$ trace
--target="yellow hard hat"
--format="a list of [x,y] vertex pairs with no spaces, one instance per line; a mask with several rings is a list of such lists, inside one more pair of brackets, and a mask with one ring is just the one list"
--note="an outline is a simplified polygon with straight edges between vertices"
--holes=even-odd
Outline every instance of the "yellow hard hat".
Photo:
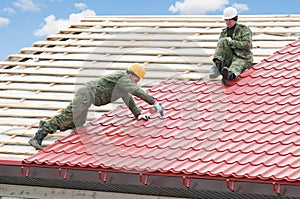
[[131,65],[128,70],[132,71],[135,75],[141,79],[144,78],[146,72],[145,70],[140,64],[136,63],[132,65]]

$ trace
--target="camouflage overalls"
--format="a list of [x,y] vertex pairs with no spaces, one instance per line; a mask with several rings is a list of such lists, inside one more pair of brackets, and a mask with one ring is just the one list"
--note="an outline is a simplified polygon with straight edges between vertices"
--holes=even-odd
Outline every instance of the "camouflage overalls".
[[131,94],[143,100],[152,105],[155,103],[154,98],[145,92],[137,85],[132,82],[130,77],[124,72],[117,72],[112,74],[105,76],[93,81],[88,82],[82,88],[78,89],[73,100],[60,114],[53,117],[49,120],[43,125],[41,130],[46,133],[53,133],[58,130],[63,131],[77,127],[81,126],[85,123],[89,107],[93,104],[96,106],[104,105],[115,101],[120,98],[121,98],[136,118],[141,112],[141,111],[136,105]]
[[241,24],[236,24],[236,25],[232,34],[232,39],[233,40],[229,41],[225,38],[228,37],[227,32],[228,28],[224,28],[221,33],[219,39],[213,58],[213,59],[218,58],[222,63],[222,67],[226,67],[228,67],[231,72],[237,77],[245,70],[251,66],[253,62],[252,51],[251,53],[252,45],[252,33],[250,29],[246,26]]

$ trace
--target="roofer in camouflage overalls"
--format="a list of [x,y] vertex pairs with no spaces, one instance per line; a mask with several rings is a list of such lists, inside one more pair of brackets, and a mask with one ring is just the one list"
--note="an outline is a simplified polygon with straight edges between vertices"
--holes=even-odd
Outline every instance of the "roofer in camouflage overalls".
[[89,107],[93,104],[96,106],[104,105],[115,101],[120,98],[121,98],[130,110],[137,120],[148,120],[148,115],[141,114],[141,110],[136,105],[133,99],[132,95],[137,97],[152,105],[154,110],[163,114],[163,109],[160,103],[156,102],[153,97],[142,90],[137,84],[141,78],[144,78],[145,74],[145,70],[141,65],[136,63],[131,66],[126,72],[117,72],[102,77],[96,80],[88,82],[81,88],[76,91],[75,96],[72,102],[59,114],[46,121],[40,121],[39,131],[27,142],[38,150],[42,149],[42,140],[49,134],[55,133],[58,130],[63,131],[84,125],[86,120]]
[[252,52],[251,53],[252,45],[252,33],[250,29],[245,25],[239,24],[237,23],[238,17],[238,13],[236,9],[232,7],[228,7],[224,9],[223,16],[227,27],[223,29],[220,35],[216,49],[213,58],[214,66],[213,66],[210,74],[210,78],[216,78],[220,73],[222,76],[221,84],[226,85],[228,81],[236,79],[241,73],[252,65],[253,61]]

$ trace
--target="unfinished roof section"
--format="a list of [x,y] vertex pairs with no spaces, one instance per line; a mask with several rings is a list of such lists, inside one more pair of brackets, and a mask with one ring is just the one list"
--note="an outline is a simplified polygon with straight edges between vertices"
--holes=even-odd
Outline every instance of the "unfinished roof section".
[[[227,183],[228,191],[240,193],[243,188],[242,182],[247,182],[259,187],[254,189],[248,187],[247,193],[259,191],[267,184],[270,191],[274,191],[273,195],[292,196],[299,196],[299,192],[294,192],[300,184],[299,174],[300,170],[299,156],[300,136],[299,130],[300,124],[300,39],[278,51],[268,58],[248,70],[227,86],[223,86],[220,82],[208,81],[191,81],[165,80],[147,91],[161,102],[165,109],[165,115],[162,119],[158,113],[151,115],[150,121],[136,121],[125,105],[121,105],[99,118],[80,128],[30,157],[24,160],[25,165],[30,167],[49,168],[65,168],[84,171],[98,171],[110,173],[129,174],[139,176],[147,175],[150,179],[154,176],[165,178],[175,176],[181,178],[184,183],[186,179],[193,179],[188,183],[190,192],[197,189],[198,179],[215,180],[223,180],[223,186]],[[150,106],[143,101],[138,99],[138,104],[146,114]],[[201,184],[199,189],[203,190],[205,185]],[[172,186],[169,184],[161,184],[161,186]],[[35,173],[31,175],[43,175]],[[239,184],[235,187],[235,182]],[[232,186],[229,185],[232,180]],[[263,193],[267,192],[266,188]]]
[[[0,62],[1,69],[0,88],[0,126],[1,130],[0,157],[24,158],[37,152],[27,144],[28,139],[36,132],[39,119],[46,119],[56,114],[64,108],[72,98],[75,90],[85,82],[97,78],[101,75],[119,70],[124,70],[133,62],[143,63],[148,71],[145,78],[141,83],[146,90],[164,80],[174,79],[191,80],[205,79],[211,66],[211,56],[214,51],[220,31],[225,26],[221,16],[102,16],[97,17],[87,17],[80,22],[72,25],[56,34],[48,36],[44,41],[35,42],[32,46],[21,49],[18,54],[11,55],[5,60]],[[300,28],[300,15],[283,15],[281,16],[240,16],[239,22],[250,26],[253,33],[253,50],[255,63],[259,62],[281,48],[295,40],[299,36]],[[114,104],[100,107],[92,107],[87,118],[90,122],[116,106]],[[70,132],[62,132],[46,139],[44,143],[48,145],[58,138],[66,135]]]

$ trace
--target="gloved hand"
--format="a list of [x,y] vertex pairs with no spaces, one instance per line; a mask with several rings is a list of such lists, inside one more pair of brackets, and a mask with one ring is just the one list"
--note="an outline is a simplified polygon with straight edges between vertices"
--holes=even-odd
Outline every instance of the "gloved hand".
[[231,37],[226,37],[226,38],[229,42],[233,40],[232,39]]
[[139,120],[143,120],[148,121],[149,117],[149,116],[145,114],[141,114],[139,115],[138,115],[137,119]]
[[164,111],[161,103],[156,102],[149,111],[151,112],[149,113],[159,112],[162,117],[164,115]]

